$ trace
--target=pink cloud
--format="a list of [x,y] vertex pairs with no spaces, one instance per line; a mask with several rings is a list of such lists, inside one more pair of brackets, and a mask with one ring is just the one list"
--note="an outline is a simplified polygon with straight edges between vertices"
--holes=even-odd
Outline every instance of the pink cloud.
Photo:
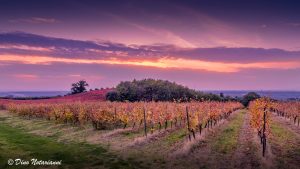
[[[138,60],[134,60],[126,59],[124,60],[116,58],[98,59],[84,59],[64,58],[44,56],[29,56],[7,55],[0,55],[0,62],[12,62],[28,64],[37,64],[50,65],[53,63],[76,64],[89,64],[112,65],[126,65],[146,67],[150,67],[164,69],[182,69],[199,70],[203,70],[212,72],[229,73],[238,72],[244,69],[280,69],[278,70],[293,69],[300,68],[300,62],[290,61],[275,62],[273,61],[264,62],[242,63],[233,63],[235,62],[228,63],[216,61],[206,61],[198,59],[197,60],[193,59],[180,58],[166,57],[155,60],[142,59]],[[74,77],[79,75],[71,75]]]
[[33,80],[39,78],[39,76],[34,74],[14,74],[16,75],[12,75],[16,78],[28,80]]

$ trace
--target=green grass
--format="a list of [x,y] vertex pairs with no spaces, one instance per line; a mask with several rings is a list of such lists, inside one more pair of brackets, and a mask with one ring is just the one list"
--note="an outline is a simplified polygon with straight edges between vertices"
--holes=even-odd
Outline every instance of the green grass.
[[131,131],[125,131],[127,132],[122,132],[121,135],[126,137],[130,139],[131,139],[135,138],[137,134]]
[[[63,165],[58,168],[84,168],[88,167],[105,168],[142,168],[139,166],[134,162],[125,161],[116,156],[109,152],[105,149],[100,146],[96,145],[91,145],[84,143],[69,143],[65,144],[57,141],[53,138],[37,136],[32,134],[30,134],[23,130],[18,128],[14,128],[0,121],[0,168],[24,168],[21,166],[14,166],[12,167],[7,165],[7,160],[10,159],[20,158],[25,160],[29,160],[32,158],[36,158],[40,160],[54,160],[52,161],[62,160]],[[30,166],[31,168],[35,168],[34,166]]]
[[168,135],[168,136],[164,138],[164,140],[168,145],[172,145],[177,142],[181,140],[185,137],[186,137],[186,131],[183,129],[178,130],[177,132],[173,132],[169,134]]
[[166,158],[169,150],[178,142],[182,141],[186,136],[186,132],[184,131],[187,129],[177,129],[179,130],[172,131],[167,133],[157,140],[154,141],[146,144],[139,148],[136,148],[128,150],[127,155],[128,156],[128,160],[137,159],[135,160],[140,160],[140,162],[142,162],[150,168],[166,168],[167,162],[168,162]]
[[289,146],[289,144],[285,144],[285,143],[290,141],[291,140],[295,137],[295,134],[285,128],[280,126],[279,124],[275,124],[274,122],[271,122],[270,126],[273,137],[279,142],[282,143],[282,146]]
[[212,144],[212,149],[217,152],[224,153],[222,154],[227,154],[233,152],[236,148],[238,144],[238,140],[239,132],[243,124],[243,118],[246,112],[244,111],[243,111],[238,114],[237,115],[228,125],[217,137]]
[[271,137],[269,138],[270,144],[274,146],[279,148],[279,153],[276,153],[276,167],[279,168],[298,168],[300,163],[299,161],[300,153],[300,139],[296,134],[284,127],[278,123],[272,121],[270,124],[271,132]]

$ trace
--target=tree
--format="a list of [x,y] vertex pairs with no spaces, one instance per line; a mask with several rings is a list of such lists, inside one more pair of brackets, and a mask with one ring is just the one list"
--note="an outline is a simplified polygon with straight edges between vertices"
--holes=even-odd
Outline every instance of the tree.
[[250,92],[245,95],[243,97],[241,101],[241,102],[246,108],[248,106],[250,102],[259,98],[260,98],[260,94],[259,96],[258,94],[254,92]]
[[112,92],[108,92],[106,95],[106,100],[112,101],[116,101],[120,99],[117,97],[119,97],[117,92],[115,91],[110,91]]
[[89,85],[85,80],[81,80],[76,83],[73,83],[72,86],[71,90],[71,94],[75,94],[80,93],[87,91],[86,87],[90,86]]
[[211,94],[207,94],[199,91],[193,90],[181,85],[164,80],[146,79],[142,79],[144,80],[139,80],[127,81],[119,83],[116,87],[114,92],[107,93],[106,98],[111,101],[128,101],[132,102],[137,101],[175,101],[173,100],[180,101],[188,101],[195,100],[202,101],[202,99],[207,100],[222,100],[218,95]]

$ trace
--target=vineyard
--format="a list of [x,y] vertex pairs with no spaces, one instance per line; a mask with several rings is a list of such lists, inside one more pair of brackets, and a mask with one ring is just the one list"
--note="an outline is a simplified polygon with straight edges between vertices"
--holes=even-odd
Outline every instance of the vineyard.
[[265,156],[266,152],[267,141],[267,137],[271,135],[272,132],[270,128],[271,114],[272,113],[277,114],[275,115],[283,117],[286,119],[290,119],[291,123],[293,123],[299,127],[300,107],[300,102],[278,102],[272,101],[268,98],[260,98],[250,103],[249,108],[251,115],[251,124],[254,129],[256,129],[258,135],[263,148],[262,149],[262,155]]
[[[105,146],[109,145],[109,149],[123,158],[136,159],[153,166],[149,168],[184,168],[187,164],[192,168],[211,166],[208,168],[219,168],[223,165],[222,161],[231,161],[227,168],[238,168],[248,166],[255,168],[283,168],[297,168],[299,164],[299,146],[300,142],[299,131],[300,102],[288,102],[274,101],[267,98],[261,98],[250,102],[248,109],[238,102],[219,102],[215,101],[191,102],[117,102],[93,101],[73,102],[65,101],[60,103],[51,101],[34,101],[0,100],[0,108],[9,114],[0,117],[10,119],[6,124],[20,126],[29,123],[24,129],[42,135],[52,133],[56,136],[62,134],[59,138],[67,139],[68,143],[78,139],[88,143]],[[39,128],[40,124],[46,124],[49,128]],[[289,141],[290,145],[284,145],[283,140]],[[133,164],[142,168],[148,168],[142,165]],[[52,130],[62,125],[64,128]],[[265,161],[270,161],[275,164],[269,164]],[[33,126],[37,126],[37,129],[33,130]],[[211,158],[220,160],[217,162]],[[83,135],[76,133],[87,133]],[[200,165],[197,161],[201,161]]]
[[274,102],[272,107],[271,111],[275,113],[279,116],[283,117],[287,119],[290,119],[293,123],[298,125],[299,127],[300,119],[300,102]]
[[135,129],[139,129],[144,128],[145,136],[147,136],[148,129],[152,133],[157,130],[159,131],[163,128],[165,129],[174,127],[178,128],[187,127],[187,130],[192,134],[194,138],[197,131],[201,134],[202,128],[210,128],[217,124],[220,120],[225,119],[235,110],[242,108],[242,104],[235,102],[203,102],[181,103],[159,102],[142,102],[130,103],[108,102],[88,102],[66,103],[58,104],[54,103],[50,104],[28,103],[19,104],[7,102],[0,107],[2,107],[12,113],[29,119],[34,118],[41,118],[49,120],[54,120],[63,123],[69,123],[75,125],[84,125],[90,122],[94,128],[98,130],[122,128],[124,129],[128,127]]

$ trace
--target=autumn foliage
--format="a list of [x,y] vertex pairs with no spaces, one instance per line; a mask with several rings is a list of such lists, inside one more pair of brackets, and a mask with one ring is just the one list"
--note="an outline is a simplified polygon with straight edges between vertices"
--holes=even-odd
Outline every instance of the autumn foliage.
[[27,118],[43,118],[49,120],[54,120],[63,123],[69,123],[75,125],[84,125],[90,122],[95,129],[108,129],[132,127],[134,129],[138,129],[142,127],[142,124],[147,123],[147,127],[151,132],[168,128],[179,127],[184,127],[189,121],[188,131],[193,132],[199,131],[203,127],[209,127],[216,124],[220,120],[227,117],[233,111],[242,107],[241,103],[235,102],[192,102],[186,103],[164,102],[99,102],[49,103],[42,103],[30,102],[22,103],[10,101],[0,101],[0,105],[14,114]]

